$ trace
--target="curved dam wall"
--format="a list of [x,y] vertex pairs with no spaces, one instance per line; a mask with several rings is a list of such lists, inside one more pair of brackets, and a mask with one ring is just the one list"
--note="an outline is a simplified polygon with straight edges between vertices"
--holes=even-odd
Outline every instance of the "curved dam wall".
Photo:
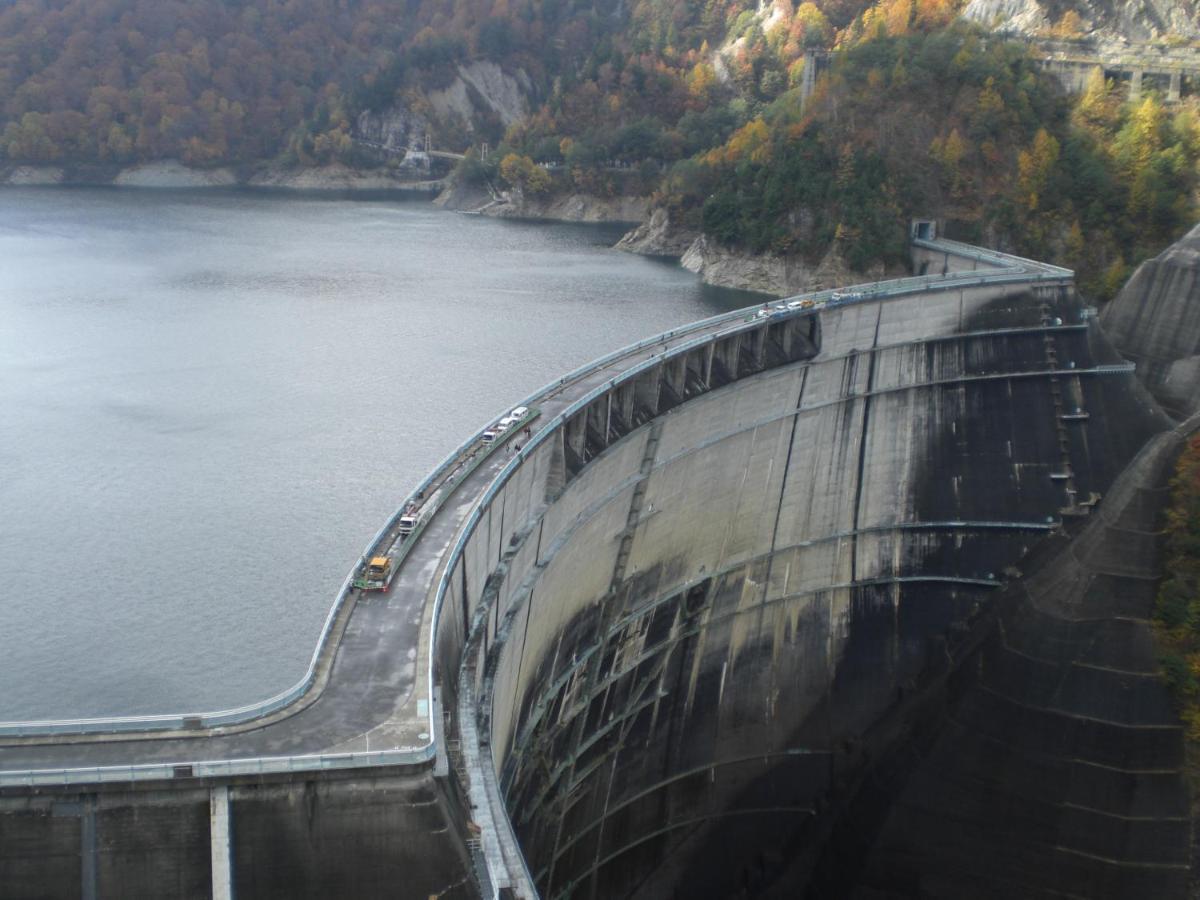
[[972,618],[1026,550],[1064,522],[1087,516],[1126,462],[1165,422],[1075,301],[1069,279],[1056,283],[966,288],[831,309],[663,360],[657,368],[607,391],[531,450],[481,515],[450,578],[438,636],[442,686],[473,623],[455,705],[469,769],[486,783],[493,813],[503,803],[518,844],[483,848],[493,863],[529,880],[543,897],[699,897],[795,891],[807,883],[830,816],[886,747],[871,732],[940,650],[943,635]]

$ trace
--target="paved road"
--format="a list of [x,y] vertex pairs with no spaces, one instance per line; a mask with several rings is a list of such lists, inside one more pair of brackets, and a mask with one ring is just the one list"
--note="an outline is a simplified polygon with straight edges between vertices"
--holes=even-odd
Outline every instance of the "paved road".
[[[426,625],[442,565],[472,509],[510,457],[508,447],[501,447],[455,488],[412,547],[387,593],[357,593],[324,690],[298,713],[272,716],[257,726],[173,736],[64,736],[44,739],[0,738],[0,771],[131,765],[417,748],[430,743],[424,699],[414,699],[414,686],[426,676],[416,657],[422,625]],[[536,430],[584,394],[636,364],[684,340],[730,327],[724,320],[632,353],[551,390],[534,401],[542,413],[532,425]]]
[[[62,736],[50,738],[0,738],[0,775],[19,771],[213,761],[393,750],[418,752],[431,746],[425,685],[427,662],[419,657],[422,635],[429,634],[435,592],[445,560],[475,506],[509,459],[508,448],[500,448],[456,486],[415,542],[388,592],[356,594],[346,608],[345,627],[328,669],[326,685],[285,710],[246,726],[172,735]],[[534,428],[544,426],[575,401],[625,370],[682,342],[739,325],[743,312],[681,329],[677,335],[631,351],[524,402],[542,409]],[[950,242],[916,242],[920,245],[975,259],[985,269],[949,276],[945,286],[957,279],[974,284],[992,266],[1001,266],[1014,278],[1022,269],[1035,276],[1070,277],[1066,271]],[[829,303],[874,302],[902,290],[930,289],[930,280],[913,277],[820,297],[814,309],[794,310],[798,314],[811,314]]]

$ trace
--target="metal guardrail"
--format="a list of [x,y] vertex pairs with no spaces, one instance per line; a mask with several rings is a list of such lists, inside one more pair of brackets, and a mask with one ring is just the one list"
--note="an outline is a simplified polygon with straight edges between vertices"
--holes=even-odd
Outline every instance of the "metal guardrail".
[[427,762],[433,758],[435,750],[433,743],[425,747],[412,750],[395,750],[205,761],[135,765],[30,770],[19,772],[0,772],[0,787],[84,785],[166,780],[182,778],[228,777],[296,772],[308,772],[386,766],[406,766]]
[[[0,722],[0,736],[43,736],[61,734],[102,734],[141,731],[181,730],[187,727],[202,729],[237,724],[266,716],[294,702],[310,688],[316,676],[316,669],[335,620],[352,589],[353,576],[359,565],[396,525],[397,521],[407,508],[435,482],[460,463],[462,458],[498,420],[498,416],[482,427],[443,459],[401,503],[367,544],[358,561],[345,578],[319,634],[316,647],[304,676],[292,686],[264,700],[218,711],[13,722]],[[750,307],[717,315],[635,342],[582,365],[542,387],[516,405],[534,406],[543,398],[570,382],[583,377],[621,358],[678,336],[707,328],[719,322],[742,318]]]
[[[435,596],[431,628],[436,636],[449,578],[485,509],[529,455],[572,416],[612,388],[660,364],[662,360],[761,325],[754,305],[703,319],[633,343],[583,365],[539,389],[516,405],[535,406],[569,383],[593,373],[618,360],[659,344],[665,348],[588,392],[540,428],[497,475],[470,514],[446,560]],[[915,276],[832,289],[770,301],[772,308],[788,317],[808,316],[823,310],[929,292],[942,292],[978,286],[1037,281],[1070,281],[1074,274],[1069,270],[951,241],[913,240],[915,246],[985,262],[995,267],[994,271]],[[0,771],[0,786],[31,784],[78,784],[178,777],[181,770],[194,777],[271,773],[420,763],[432,759],[436,748],[432,739],[421,747],[347,754],[327,754],[146,765],[15,771]],[[335,623],[348,597],[357,562],[348,574],[326,618],[306,672],[294,685],[267,699],[231,709],[200,713],[23,722],[0,722],[0,736],[121,733],[183,729],[203,729],[248,722],[276,712],[301,698],[312,686]],[[411,502],[455,465],[493,423],[488,423],[447,456],[406,498],[366,546],[364,557],[389,533]],[[425,703],[429,734],[434,735],[433,660],[428,665]],[[728,323],[736,325],[667,347],[668,341]],[[781,310],[786,303],[802,299],[815,301],[808,309]]]

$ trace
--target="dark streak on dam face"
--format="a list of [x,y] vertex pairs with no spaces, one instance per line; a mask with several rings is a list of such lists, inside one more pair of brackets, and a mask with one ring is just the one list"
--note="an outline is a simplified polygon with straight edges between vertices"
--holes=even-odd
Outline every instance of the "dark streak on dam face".
[[489,612],[482,722],[503,798],[534,881],[544,898],[794,896],[809,883],[832,821],[880,758],[903,747],[876,729],[944,650],[945,640],[988,606],[993,590],[1052,527],[1084,519],[1137,449],[1167,422],[1128,375],[1096,369],[1121,361],[1067,290],[983,299],[950,293],[826,311],[808,360],[777,365],[638,419],[604,449],[567,438],[541,464],[547,505],[505,503],[504,533],[517,533],[496,591],[505,612]]

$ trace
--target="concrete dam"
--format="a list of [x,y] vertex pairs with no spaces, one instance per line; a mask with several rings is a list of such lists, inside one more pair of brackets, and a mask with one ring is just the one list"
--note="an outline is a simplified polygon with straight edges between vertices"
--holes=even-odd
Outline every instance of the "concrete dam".
[[[1185,896],[1191,849],[1179,723],[1154,672],[1145,625],[1155,577],[1155,531],[1165,471],[1181,438],[1075,296],[1071,272],[919,234],[912,243],[915,277],[793,299],[708,320],[636,344],[566,376],[523,402],[538,413],[518,451],[486,449],[474,435],[413,492],[364,557],[398,548],[398,572],[386,592],[341,591],[309,671],[291,692],[241,709],[136,719],[0,724],[0,897],[303,897],[706,898],[818,896]],[[1093,603],[1089,629],[1034,618],[1018,598],[1071,593],[1055,573],[1091,571],[1129,550],[1127,604]],[[1109,682],[1070,682],[1046,672],[1053,649],[1071,674],[1084,651]],[[1113,710],[1094,700],[1137,670],[1137,697]],[[401,513],[429,510],[412,537],[396,542]],[[1117,635],[1142,628],[1120,667],[1096,647],[1122,655]],[[991,820],[1002,824],[1004,872],[992,860]],[[1125,515],[1137,541],[1099,540]],[[957,806],[1001,770],[1012,782]],[[989,733],[967,742],[963,708]]]

